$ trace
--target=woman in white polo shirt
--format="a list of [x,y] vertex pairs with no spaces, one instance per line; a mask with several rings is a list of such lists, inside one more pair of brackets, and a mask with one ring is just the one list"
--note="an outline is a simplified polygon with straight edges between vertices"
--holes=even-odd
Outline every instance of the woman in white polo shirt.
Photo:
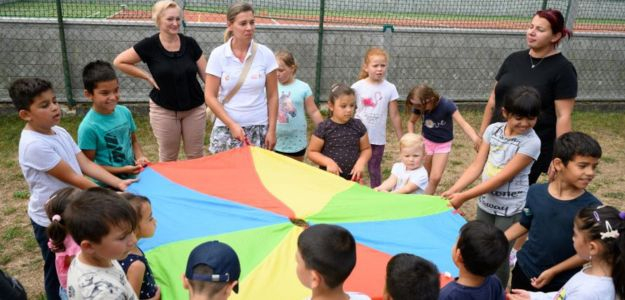
[[210,139],[209,152],[215,153],[239,147],[245,144],[263,146],[268,149],[273,149],[277,138],[275,134],[278,105],[277,80],[276,70],[278,66],[273,52],[264,45],[256,44],[256,50],[248,73],[238,91],[226,103],[222,104],[225,97],[236,85],[243,70],[246,60],[252,56],[254,44],[253,38],[255,30],[254,10],[249,3],[239,2],[230,6],[227,13],[227,27],[224,37],[225,43],[211,51],[206,70],[205,93],[205,102],[214,113],[216,117]]

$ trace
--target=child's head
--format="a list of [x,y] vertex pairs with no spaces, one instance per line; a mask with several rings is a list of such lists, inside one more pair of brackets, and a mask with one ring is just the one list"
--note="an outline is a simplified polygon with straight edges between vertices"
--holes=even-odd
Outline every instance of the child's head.
[[76,242],[87,255],[104,259],[124,259],[128,253],[136,243],[136,239],[133,233],[136,227],[136,213],[127,201],[113,191],[99,187],[89,189],[82,192],[76,198],[66,209],[65,216],[66,227]]
[[119,86],[117,77],[115,71],[110,63],[101,60],[97,60],[87,64],[83,69],[82,76],[84,87],[84,93],[85,97],[93,101],[93,107],[98,113],[109,114],[113,112],[119,100]]
[[400,156],[401,162],[405,165],[407,170],[413,170],[419,168],[422,164],[422,160],[424,156],[424,144],[422,136],[414,133],[408,133],[404,134],[400,140]]
[[389,60],[388,55],[386,51],[380,48],[373,47],[368,49],[365,55],[362,67],[359,75],[359,79],[369,78],[374,81],[377,82],[384,80],[386,72],[387,65]]
[[503,232],[491,224],[480,221],[470,221],[461,227],[460,231],[460,235],[456,244],[452,250],[452,255],[456,265],[461,265],[471,274],[484,277],[491,275],[495,272],[508,256],[508,242]]
[[297,275],[301,283],[308,288],[315,289],[322,287],[326,289],[334,289],[342,286],[343,283],[351,273],[356,263],[356,250],[355,241],[350,232],[340,226],[327,224],[318,224],[305,229],[300,235],[298,239],[298,251],[296,256],[297,266]]
[[568,183],[580,189],[584,189],[591,182],[594,177],[598,161],[602,155],[602,149],[598,142],[590,136],[581,132],[569,132],[560,136],[556,141],[554,145],[554,153],[553,166],[559,179],[564,180]]
[[278,79],[281,84],[287,84],[291,82],[295,77],[297,71],[298,65],[296,64],[294,56],[289,51],[283,50],[278,50],[275,54],[278,64],[277,75]]
[[612,267],[612,276],[617,295],[622,299],[625,297],[625,212],[620,212],[616,208],[609,206],[600,206],[596,208],[587,207],[580,210],[576,216],[574,223],[574,235],[573,237],[574,247],[577,253],[581,258],[594,261],[597,260],[605,262]]
[[153,237],[156,227],[156,220],[153,216],[151,204],[150,200],[146,197],[130,193],[122,193],[121,196],[128,201],[136,213],[137,225],[135,232],[137,239],[144,238]]
[[417,111],[417,113],[422,114],[422,113],[431,111],[437,107],[440,100],[440,96],[434,89],[429,86],[425,84],[421,84],[413,87],[410,91],[407,96],[406,103],[406,109],[409,113],[414,107]]
[[50,82],[46,80],[38,78],[25,78],[19,79],[12,82],[9,88],[9,94],[12,101],[18,112],[19,117],[30,124],[36,130],[48,130],[60,122],[61,112]]
[[352,118],[356,108],[356,101],[355,92],[352,88],[347,85],[342,83],[332,85],[330,92],[329,98],[327,104],[330,111],[330,116],[337,120],[343,123],[347,122],[348,120]]
[[73,187],[65,187],[53,193],[45,206],[46,213],[51,222],[47,229],[46,229],[48,236],[52,242],[52,252],[59,252],[65,250],[64,241],[67,235],[67,230],[66,230],[64,213],[67,207],[81,192],[81,190]]
[[406,253],[402,253],[394,256],[387,264],[385,294],[389,296],[393,300],[426,299],[438,299],[439,291],[439,272],[435,265],[421,257]]
[[184,287],[190,290],[191,295],[205,295],[211,298],[220,298],[227,299],[233,289],[235,293],[238,293],[238,280],[241,272],[239,260],[235,251],[227,244],[216,241],[209,241],[199,245],[192,250],[189,256],[183,281]]
[[541,105],[540,94],[535,88],[527,86],[519,86],[514,88],[504,96],[503,107],[504,114],[507,118],[514,117],[536,119],[540,113]]

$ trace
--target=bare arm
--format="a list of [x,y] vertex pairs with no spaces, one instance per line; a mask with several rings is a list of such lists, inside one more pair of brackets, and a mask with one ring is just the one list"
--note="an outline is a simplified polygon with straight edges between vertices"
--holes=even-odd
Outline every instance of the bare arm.
[[420,118],[420,115],[416,114],[411,112],[411,114],[408,121],[407,122],[407,131],[410,133],[414,133],[416,124]]
[[308,159],[314,163],[320,166],[325,167],[327,171],[334,174],[339,175],[342,171],[336,163],[335,161],[321,153],[325,141],[318,137],[313,134],[311,137],[308,148]]
[[228,114],[225,110],[224,106],[220,103],[218,99],[218,95],[220,87],[220,78],[211,74],[206,74],[205,79],[205,103],[211,110],[215,115],[215,117],[221,120],[230,130],[232,136],[242,142],[245,138],[245,134],[241,126],[234,121]]
[[128,281],[132,287],[137,297],[140,297],[141,285],[142,285],[146,268],[145,264],[141,261],[137,260],[130,265],[126,274]]
[[402,187],[395,191],[393,191],[393,193],[404,194],[410,194],[417,190],[419,187],[415,184],[411,182],[408,182]]
[[555,109],[557,121],[556,124],[556,137],[558,137],[565,133],[572,131],[572,121],[571,117],[575,103],[575,99],[560,99],[555,101]]
[[456,110],[452,115],[453,120],[462,128],[466,135],[470,138],[474,145],[475,152],[479,151],[479,147],[481,143],[481,138],[471,126],[462,116],[459,111],[460,110]]
[[277,76],[277,71],[275,70],[266,75],[265,89],[266,91],[268,110],[268,127],[267,134],[265,138],[265,148],[271,150],[272,150],[276,143],[276,126],[278,110],[278,99]]
[[540,274],[538,278],[532,278],[531,285],[537,288],[541,288],[546,285],[558,274],[564,271],[579,267],[583,265],[586,261],[578,255],[576,253],[575,255],[544,271]]
[[395,175],[391,174],[386,180],[382,182],[380,186],[373,188],[378,191],[383,191],[387,192],[391,191],[394,186],[395,186],[397,181],[397,177]]
[[391,122],[395,130],[396,135],[398,140],[402,137],[403,133],[401,123],[401,118],[398,107],[397,100],[393,101],[389,101],[389,112],[391,120]]
[[[490,95],[484,110],[484,112],[479,132],[479,135],[482,136],[490,123],[494,115],[495,105],[495,92],[494,87]],[[496,85],[498,83],[495,83],[495,87]]]
[[61,160],[58,164],[51,169],[47,171],[48,174],[58,179],[63,182],[73,186],[81,189],[85,189],[93,187],[97,187],[97,185],[93,182],[81,175],[75,172],[65,161]]
[[304,105],[305,103],[305,108],[307,113],[315,125],[315,126],[322,122],[323,118],[317,106],[314,101],[314,96],[310,96],[305,99]]
[[509,227],[505,232],[505,235],[509,242],[516,239],[529,231],[526,228],[518,222]]
[[88,158],[87,158],[83,152],[79,152],[76,156],[78,162],[81,169],[85,174],[106,184],[112,187],[118,188],[119,190],[124,191],[133,182],[137,179],[132,179],[122,180],[108,172],[100,166],[96,164]]
[[360,153],[359,157],[350,173],[352,176],[351,180],[356,181],[360,181],[365,168],[367,164],[371,157],[372,153],[371,146],[368,138],[368,134],[364,134],[360,139],[359,143]]
[[490,144],[483,142],[478,153],[473,161],[456,182],[452,187],[442,194],[445,197],[460,191],[473,182],[479,177],[487,160],[490,148]]
[[141,59],[133,47],[131,47],[121,53],[114,59],[113,63],[115,66],[117,68],[124,73],[134,77],[146,80],[151,85],[156,89],[160,89],[151,74],[147,72],[136,66],[141,60]]
[[[101,167],[111,174],[137,174],[140,170],[140,166],[132,165],[123,166],[119,167],[104,165],[98,165]],[[81,150],[84,154],[89,160],[94,161],[95,159],[96,154],[96,150]]]
[[199,59],[196,62],[196,64],[198,68],[198,75],[203,82],[205,82],[206,73],[205,72],[207,64],[207,61],[205,56],[203,55],[201,55]]
[[150,162],[144,154],[142,150],[142,148],[135,133],[131,133],[131,139],[134,157],[135,159],[135,165],[141,167],[143,167],[150,163]]

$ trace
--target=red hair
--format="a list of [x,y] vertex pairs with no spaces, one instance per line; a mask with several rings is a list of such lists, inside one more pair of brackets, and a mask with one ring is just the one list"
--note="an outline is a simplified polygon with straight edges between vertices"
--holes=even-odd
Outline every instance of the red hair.
[[551,27],[552,33],[555,34],[561,33],[561,38],[554,43],[556,47],[564,37],[570,38],[573,34],[571,30],[570,30],[565,27],[564,18],[562,14],[559,10],[553,9],[547,9],[545,10],[541,10],[537,11],[535,15],[545,19],[550,23]]

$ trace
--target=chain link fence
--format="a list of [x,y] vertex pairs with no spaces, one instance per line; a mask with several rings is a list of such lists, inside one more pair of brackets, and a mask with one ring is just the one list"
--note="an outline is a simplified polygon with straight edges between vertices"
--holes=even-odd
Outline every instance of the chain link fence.
[[[577,66],[580,82],[579,100],[625,100],[625,70],[621,67],[625,62],[625,0],[526,0],[509,1],[489,0],[468,1],[452,0],[364,0],[360,1],[318,0],[292,1],[288,0],[255,0],[254,4],[257,20],[257,40],[275,50],[284,49],[291,51],[299,62],[298,78],[309,83],[321,100],[325,99],[328,87],[335,82],[355,83],[366,50],[373,46],[384,47],[390,54],[388,80],[396,84],[402,98],[416,83],[427,82],[446,95],[458,100],[486,100],[501,62],[509,53],[525,48],[524,31],[535,11],[544,8],[560,9],[575,32],[574,38],[564,44],[563,52]],[[52,80],[59,98],[68,102],[83,101],[80,71],[85,64],[96,59],[111,61],[117,54],[157,31],[150,19],[153,0],[63,0],[33,1],[0,0],[0,79],[4,87],[15,78],[37,76]],[[187,0],[178,2],[184,9],[184,32],[197,40],[207,56],[211,50],[222,43],[226,8],[233,1],[213,0]],[[147,101],[149,86],[142,81],[119,74],[123,101]],[[0,91],[0,101],[9,101],[5,88]]]

